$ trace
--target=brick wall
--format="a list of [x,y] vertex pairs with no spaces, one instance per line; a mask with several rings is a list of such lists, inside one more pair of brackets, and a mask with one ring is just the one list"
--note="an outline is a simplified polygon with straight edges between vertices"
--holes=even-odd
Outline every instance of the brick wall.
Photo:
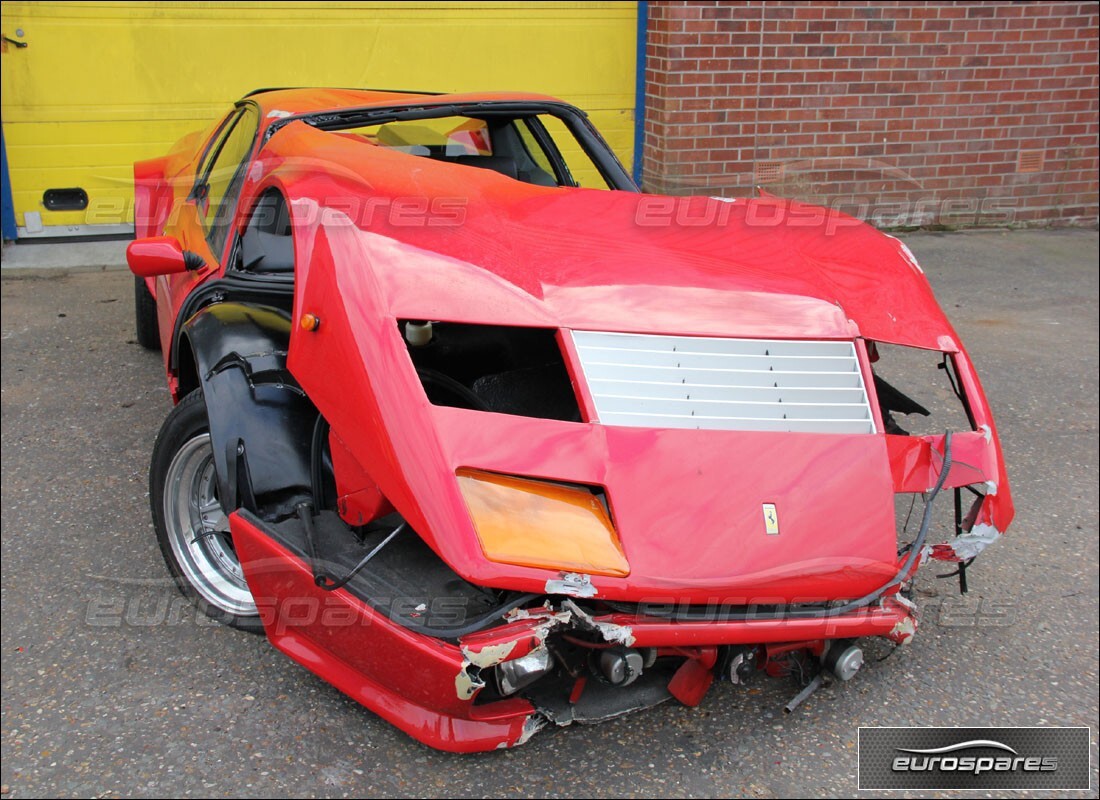
[[746,195],[757,184],[777,194],[838,207],[884,225],[1095,224],[1098,212],[1098,7],[1097,3],[999,2],[654,2],[649,3],[646,112],[643,185],[647,192]]

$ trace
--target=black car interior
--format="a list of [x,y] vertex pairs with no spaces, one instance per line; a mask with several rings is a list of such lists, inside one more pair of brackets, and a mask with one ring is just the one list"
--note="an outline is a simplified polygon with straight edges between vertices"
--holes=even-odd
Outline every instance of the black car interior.
[[282,194],[278,190],[270,189],[262,195],[240,239],[239,256],[239,269],[249,272],[271,274],[292,274],[294,267],[294,254],[289,209]]
[[420,129],[406,126],[399,132],[389,131],[385,125],[377,129],[377,144],[410,154],[448,163],[491,170],[510,178],[535,185],[551,187],[575,185],[565,170],[561,181],[537,163],[517,129],[517,125],[527,124],[520,119],[508,117],[490,116],[483,120],[492,146],[492,154],[470,154],[461,147],[449,144],[428,143],[435,137],[430,129]]

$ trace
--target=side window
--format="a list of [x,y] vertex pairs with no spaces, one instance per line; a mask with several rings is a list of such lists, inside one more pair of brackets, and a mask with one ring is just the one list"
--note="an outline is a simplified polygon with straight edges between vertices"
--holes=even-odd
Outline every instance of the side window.
[[540,133],[549,140],[548,145],[557,151],[566,168],[566,174],[559,176],[559,182],[563,185],[574,185],[586,188],[601,189],[611,188],[576,137],[561,119],[549,114],[542,114],[535,118],[524,120],[523,128],[528,128],[523,133],[523,139],[540,165],[542,160],[533,150],[529,140],[539,138]]
[[212,160],[207,164],[194,193],[199,209],[207,241],[216,257],[221,255],[234,214],[237,198],[246,173],[248,158],[251,152],[258,126],[257,112],[249,106],[231,123],[231,127],[214,149]]
[[217,152],[225,133],[240,114],[235,108],[212,128],[213,132],[204,138],[208,143],[202,155],[201,162],[195,174],[197,178],[206,174]]

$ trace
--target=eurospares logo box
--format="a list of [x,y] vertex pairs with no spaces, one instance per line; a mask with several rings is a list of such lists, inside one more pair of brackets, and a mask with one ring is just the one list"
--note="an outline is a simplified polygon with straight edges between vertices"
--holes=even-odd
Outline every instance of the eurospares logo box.
[[1090,786],[1090,728],[901,728],[860,728],[858,732],[858,789],[863,790],[939,789],[1008,790],[1088,790]]

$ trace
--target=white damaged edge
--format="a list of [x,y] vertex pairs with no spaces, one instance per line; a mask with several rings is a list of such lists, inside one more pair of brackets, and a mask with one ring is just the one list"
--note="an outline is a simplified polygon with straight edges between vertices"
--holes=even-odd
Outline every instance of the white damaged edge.
[[568,625],[572,619],[572,615],[568,610],[556,613],[534,629],[533,634],[537,642],[537,646],[541,646],[545,641],[550,632],[555,628],[561,626]]
[[961,559],[969,559],[978,555],[987,547],[999,538],[1001,534],[995,527],[987,523],[979,523],[974,525],[970,531],[958,535],[950,544],[956,555]]
[[888,637],[899,645],[908,645],[917,631],[919,615],[916,604],[912,601],[899,593],[892,596],[895,601],[907,609],[908,614],[896,623]]
[[994,496],[997,494],[998,486],[996,482],[991,480],[987,480],[986,483],[987,495]]
[[539,629],[549,624],[554,625],[568,623],[572,618],[572,614],[568,610],[560,611],[553,611],[547,607],[540,607],[532,610],[526,609],[514,609],[504,617],[509,623],[524,620],[542,620]]
[[594,625],[606,641],[618,643],[628,647],[633,645],[635,641],[632,630],[629,626],[622,626],[611,623],[599,622],[595,622]]
[[515,648],[518,642],[514,640],[496,645],[488,645],[475,651],[465,647],[461,647],[465,662],[480,668],[487,668],[503,662]]
[[504,615],[504,619],[509,622],[530,619],[552,613],[549,606],[549,600],[544,605],[534,609],[514,608],[509,611]]
[[916,632],[917,624],[915,617],[908,615],[897,622],[892,629],[888,638],[900,645],[906,645],[910,643]]
[[[632,646],[636,640],[630,627],[607,622],[599,622],[570,600],[565,600],[560,611],[554,612],[547,608],[518,611],[507,615],[510,622],[528,619],[542,619],[529,633],[536,639],[531,652],[544,646],[545,640],[554,629],[569,625],[575,618],[583,626],[598,633],[606,642]],[[507,660],[519,642],[519,638],[499,644],[487,645],[477,650],[464,646],[460,649],[464,658],[455,679],[456,693],[460,700],[469,700],[486,685],[479,675],[470,673],[471,668],[478,670],[490,668]],[[547,723],[540,719],[537,723],[538,727],[516,744],[521,744]]]
[[542,645],[551,631],[559,626],[568,625],[574,615],[568,610],[552,611],[548,608],[541,608],[533,611],[525,610],[515,610],[506,617],[509,622],[525,620],[542,620],[530,632],[536,642],[532,649]]
[[518,641],[511,641],[496,645],[489,645],[477,651],[462,647],[463,661],[455,679],[456,695],[461,700],[469,700],[481,689],[486,685],[479,675],[471,674],[470,668],[483,669],[493,666],[506,659],[509,654],[515,649]]
[[293,112],[282,110],[274,109],[267,113],[267,118],[271,119],[274,118],[285,118],[293,116]]
[[[495,645],[488,645],[476,650],[462,646],[463,662],[455,680],[458,699],[468,700],[486,684],[479,676],[471,675],[470,668],[483,669],[490,668],[507,660],[519,642],[518,638],[514,640]],[[537,642],[530,651],[532,652],[542,646],[550,632],[560,625],[567,625],[573,617],[570,611],[550,612],[546,610],[527,611],[510,617],[511,621],[544,617],[544,621],[535,627],[531,632]]]
[[598,593],[596,588],[592,583],[590,576],[577,573],[563,573],[559,579],[548,579],[545,586],[545,593],[574,597],[587,598],[595,597]]
[[606,622],[599,622],[574,603],[568,600],[563,602],[562,607],[568,612],[572,612],[587,628],[597,631],[604,640],[610,643],[617,643],[632,647],[635,641],[632,630],[629,626],[618,625]]
[[979,425],[979,429],[983,434],[984,439],[987,444],[992,441],[992,430],[990,425],[986,424]]
[[909,611],[911,615],[916,616],[917,614],[917,605],[911,600],[899,593],[892,596],[893,600],[903,606]]
[[909,265],[919,273],[924,274],[923,270],[912,252],[905,243],[896,237],[884,234],[889,238],[894,240],[897,244],[899,250]]
[[481,689],[485,687],[485,682],[479,677],[471,675],[468,668],[472,666],[471,662],[464,660],[461,668],[457,674],[455,680],[456,694],[459,700],[469,700]]
[[548,725],[548,721],[541,716],[536,714],[528,718],[525,722],[521,733],[512,746],[517,747],[523,745],[532,737]]

